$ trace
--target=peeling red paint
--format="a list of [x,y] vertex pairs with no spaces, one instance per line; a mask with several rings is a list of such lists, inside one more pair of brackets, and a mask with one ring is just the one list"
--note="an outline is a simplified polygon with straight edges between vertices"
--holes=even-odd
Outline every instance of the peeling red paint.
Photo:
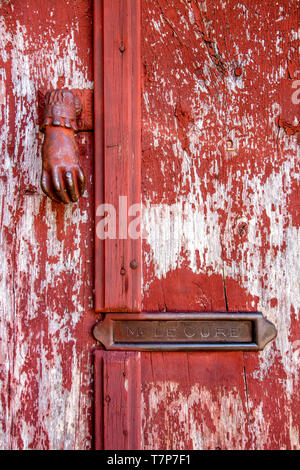
[[[221,1],[144,0],[142,4],[143,120],[142,190],[147,238],[143,242],[143,308],[148,311],[187,310],[261,310],[278,328],[277,340],[260,353],[146,353],[141,356],[142,382],[143,448],[151,449],[299,449],[299,372],[297,367],[299,354],[299,291],[296,281],[299,277],[299,173],[296,152],[299,111],[297,84],[299,77],[296,2]],[[0,370],[1,388],[0,447],[7,449],[88,449],[92,448],[93,416],[92,351],[95,344],[90,332],[96,320],[93,311],[93,143],[91,109],[89,105],[78,137],[82,163],[87,177],[87,190],[80,202],[66,209],[46,200],[39,187],[41,137],[39,133],[39,95],[51,87],[69,87],[84,96],[92,95],[93,81],[92,52],[92,2],[88,0],[44,3],[37,0],[1,1],[0,27],[2,44],[0,54],[0,152],[2,175],[0,175],[1,264],[0,283]]]
[[93,188],[91,183],[93,174],[93,137],[91,133],[81,133],[79,137],[82,161],[87,175],[87,192],[79,203],[69,208],[61,207],[46,200],[41,191],[39,183],[41,167],[40,153],[42,138],[39,132],[39,93],[59,84],[79,90],[92,88],[92,48],[91,1],[67,2],[62,10],[60,2],[43,3],[33,0],[27,1],[1,2],[1,52],[0,64],[1,114],[1,167],[5,172],[5,178],[1,178],[0,196],[1,212],[1,266],[2,272],[0,317],[1,343],[5,344],[5,349],[1,350],[1,396],[0,447],[6,449],[90,449],[92,442],[92,373],[91,348],[94,344],[90,331],[94,321],[92,309],[93,269],[92,261],[93,251]]
[[[282,1],[268,5],[250,1],[239,2],[223,1],[190,2],[175,0],[172,5],[166,0],[144,1],[143,16],[143,61],[144,65],[143,108],[143,150],[142,181],[147,237],[143,244],[144,264],[144,309],[149,310],[207,310],[209,303],[214,310],[244,311],[261,310],[278,328],[278,340],[259,355],[251,353],[232,355],[241,364],[233,366],[231,384],[224,388],[226,366],[232,359],[226,354],[215,355],[209,366],[218,379],[205,379],[204,365],[207,358],[197,354],[168,359],[168,363],[161,362],[157,355],[149,355],[151,367],[144,392],[145,407],[144,440],[146,448],[238,448],[242,449],[299,448],[297,387],[299,383],[297,368],[297,338],[298,322],[291,314],[292,310],[299,316],[300,300],[294,283],[300,272],[297,266],[299,231],[298,217],[299,173],[296,151],[297,142],[295,134],[299,128],[299,106],[295,101],[297,73],[297,16],[295,3]],[[184,368],[190,357],[198,358],[200,371],[193,385],[179,368]],[[189,403],[189,410],[183,411],[184,403]],[[234,404],[240,404],[239,411],[233,409]],[[267,18],[267,23],[261,24],[261,17]],[[201,418],[195,410],[201,406]],[[160,367],[165,374],[158,378]]]

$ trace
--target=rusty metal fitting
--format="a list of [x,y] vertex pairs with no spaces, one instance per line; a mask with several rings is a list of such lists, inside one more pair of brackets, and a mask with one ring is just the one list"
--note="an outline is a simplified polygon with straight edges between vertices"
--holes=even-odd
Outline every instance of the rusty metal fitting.
[[67,89],[57,89],[46,92],[44,106],[44,119],[40,129],[43,133],[46,126],[51,125],[64,127],[72,129],[76,132],[78,131],[77,124],[77,120],[82,110],[82,105],[79,98]]
[[41,181],[41,187],[44,193],[52,200],[56,202],[62,202],[66,204],[77,201],[84,191],[85,181],[84,174],[79,161],[79,152],[77,143],[75,139],[75,134],[78,130],[77,125],[77,119],[81,113],[82,107],[80,99],[69,90],[65,89],[56,89],[46,93],[45,98],[44,117],[41,129],[45,136],[42,148],[42,161],[43,163]]

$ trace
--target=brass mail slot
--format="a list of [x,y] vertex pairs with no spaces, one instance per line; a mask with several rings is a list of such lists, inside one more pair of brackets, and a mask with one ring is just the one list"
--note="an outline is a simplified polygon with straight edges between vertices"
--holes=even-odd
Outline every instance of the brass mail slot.
[[120,313],[106,314],[105,319],[94,327],[94,336],[99,341],[109,350],[133,350],[156,351],[205,350],[261,350],[270,341],[276,337],[276,330],[273,324],[264,318],[260,312],[246,313],[217,313],[213,312],[197,313],[166,313],[144,313],[140,314]]

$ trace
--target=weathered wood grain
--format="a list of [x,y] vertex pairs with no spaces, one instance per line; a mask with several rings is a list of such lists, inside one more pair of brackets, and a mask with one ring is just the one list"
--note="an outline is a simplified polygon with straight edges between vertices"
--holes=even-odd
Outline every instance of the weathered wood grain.
[[[142,447],[148,449],[299,449],[299,271],[299,159],[296,152],[299,117],[292,96],[297,99],[298,58],[296,1],[218,0],[142,0],[143,75],[142,186],[146,239],[143,243],[143,309],[149,311],[261,310],[278,328],[278,338],[261,353],[175,353],[146,353],[141,355],[142,393]],[[6,449],[92,449],[93,417],[92,351],[95,344],[90,332],[94,323],[93,304],[94,209],[93,204],[93,137],[90,131],[79,135],[82,162],[87,178],[86,194],[78,203],[68,207],[58,207],[43,195],[39,187],[41,136],[38,131],[38,92],[53,87],[63,86],[84,91],[93,89],[92,44],[92,4],[91,0],[58,1],[17,0],[0,2],[0,328],[0,447]]]
[[[171,372],[180,362],[185,369],[191,358],[169,358],[166,366],[159,356],[152,355],[152,377],[144,391],[144,445],[148,448],[233,448],[280,449],[299,448],[299,367],[299,273],[299,163],[296,132],[299,124],[299,105],[291,99],[298,97],[296,79],[299,75],[297,53],[297,2],[220,1],[144,0],[142,12],[143,47],[143,142],[142,179],[145,231],[148,235],[143,244],[143,309],[147,311],[199,310],[204,311],[221,309],[251,311],[259,309],[278,327],[276,345],[269,345],[261,354],[217,355],[209,363],[210,375],[206,375],[207,356],[192,355],[199,364],[199,373],[191,387],[185,388],[180,370],[177,376]],[[228,382],[227,366],[232,362],[232,376]],[[165,375],[155,378],[160,367],[165,370]],[[195,415],[198,405],[204,413]]]
[[42,137],[38,129],[38,92],[49,87],[63,86],[80,90],[92,90],[92,53],[91,2],[85,1],[62,3],[58,1],[47,2],[18,0],[13,2],[0,2],[0,28],[1,32],[0,69],[1,89],[0,110],[0,209],[1,219],[0,238],[1,242],[0,295],[0,364],[1,378],[0,447],[6,449],[84,449],[92,446],[92,356],[91,347],[94,343],[90,333],[93,321],[93,137],[91,133],[81,133],[78,137],[81,161],[87,178],[86,192],[79,202],[68,207],[53,203],[44,196],[40,188],[41,159],[40,154]]
[[141,449],[141,354],[137,352],[112,352],[97,350],[95,356],[95,450],[136,450]]
[[143,401],[142,405],[143,427],[143,449],[152,449],[185,450],[202,449],[240,449],[246,447],[248,438],[247,401],[244,383],[242,354],[232,353],[168,353],[143,353],[142,373]]

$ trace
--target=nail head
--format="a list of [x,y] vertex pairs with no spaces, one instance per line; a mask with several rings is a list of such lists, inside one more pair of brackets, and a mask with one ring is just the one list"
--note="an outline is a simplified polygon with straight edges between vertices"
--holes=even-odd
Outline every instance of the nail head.
[[131,270],[132,269],[137,269],[138,265],[138,263],[134,260],[133,259],[130,263]]

